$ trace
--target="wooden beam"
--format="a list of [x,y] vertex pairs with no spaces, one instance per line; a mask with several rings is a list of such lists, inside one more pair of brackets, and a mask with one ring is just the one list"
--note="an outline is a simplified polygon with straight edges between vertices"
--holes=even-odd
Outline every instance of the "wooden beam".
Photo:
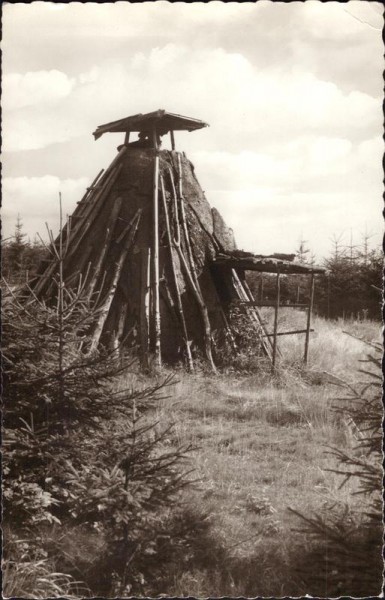
[[180,232],[179,217],[177,197],[174,180],[173,174],[171,168],[169,168],[170,183],[171,185],[173,202],[174,206],[175,220],[175,235],[174,239],[175,243],[179,245],[180,243]]
[[[307,329],[302,329],[304,330],[297,330],[281,332],[276,332],[276,334],[272,333],[264,334],[264,337],[273,337],[275,334],[276,336],[289,335],[300,334],[307,333]],[[314,329],[310,329],[310,332],[314,332]]]
[[158,152],[158,138],[156,126],[154,126],[152,130],[153,142],[153,146],[156,152],[157,150]]
[[278,321],[280,302],[280,272],[278,272],[276,279],[276,303],[274,317],[274,321],[273,344],[273,350],[272,367],[274,371],[276,365],[277,345],[277,337]]
[[212,355],[211,338],[211,330],[207,308],[200,291],[196,287],[185,258],[181,249],[180,246],[175,246],[181,263],[185,272],[187,280],[198,304],[202,317],[204,329],[205,354],[212,369],[215,373],[217,372]]
[[175,142],[174,131],[172,130],[170,130],[170,134],[171,142],[172,151],[175,151]]
[[140,326],[141,348],[140,346],[142,367],[147,368],[149,367],[149,361],[150,329],[150,288],[151,282],[150,278],[151,268],[151,247],[142,249],[141,263],[141,290],[140,313]]
[[[271,362],[272,360],[272,343],[270,339],[264,340],[260,332],[267,333],[267,330],[265,326],[261,315],[257,307],[250,307],[250,313],[257,325],[259,330],[260,341],[262,349]],[[231,270],[233,278],[236,284],[235,288],[240,298],[246,301],[250,300],[254,302],[254,298],[246,280],[241,282],[237,273],[235,269]]]
[[117,263],[116,263],[112,281],[105,299],[100,309],[100,315],[93,332],[89,353],[91,353],[97,348],[112,304],[126,257],[136,234],[141,216],[141,211],[139,208],[133,220],[133,224],[127,239],[124,244],[122,252]]
[[167,240],[169,248],[171,269],[177,303],[177,309],[182,330],[182,336],[185,347],[187,364],[190,371],[194,370],[192,355],[191,354],[190,343],[188,339],[188,335],[186,323],[184,315],[182,302],[178,282],[172,247],[172,240],[170,224],[163,178],[161,175],[161,184],[163,207],[165,219]]
[[184,207],[181,158],[180,153],[178,153],[178,193],[181,212],[181,223],[184,234],[188,260],[190,264],[190,269],[179,246],[177,248],[179,257],[184,267],[188,281],[196,298],[201,312],[204,328],[205,350],[207,358],[213,371],[216,372],[216,369],[212,354],[212,338],[211,327],[207,308],[200,286],[191,245]]
[[108,221],[104,243],[95,265],[91,283],[88,289],[88,296],[91,300],[92,295],[94,291],[100,275],[103,263],[111,242],[115,227],[116,222],[119,214],[122,202],[122,198],[118,197],[115,202]]
[[121,170],[121,165],[119,165],[116,170],[112,170],[108,179],[106,179],[100,192],[86,218],[86,222],[83,228],[83,222],[81,225],[71,236],[69,249],[67,257],[67,260],[73,257],[99,213],[104,205],[104,202],[110,193],[115,182]]
[[313,308],[314,294],[314,285],[315,279],[313,273],[310,280],[310,295],[308,308],[306,333],[305,342],[304,359],[304,363],[307,364],[308,360],[309,342],[309,338],[312,312]]
[[[269,302],[271,303],[251,302],[242,301],[237,303],[243,305],[247,306],[262,307],[275,307],[277,303]],[[308,307],[308,304],[299,304],[295,303],[293,304],[280,304],[280,308],[285,308]]]
[[128,310],[128,303],[126,299],[122,299],[122,301],[119,310],[120,312],[118,322],[116,335],[116,339],[118,343],[118,348],[122,349],[122,345],[124,338],[124,333],[126,321],[126,318]]
[[161,365],[161,333],[160,312],[159,289],[159,197],[159,155],[157,154],[154,161],[153,199],[153,250],[152,254],[153,258],[153,283],[152,287],[153,297],[154,322],[155,364],[160,367]]

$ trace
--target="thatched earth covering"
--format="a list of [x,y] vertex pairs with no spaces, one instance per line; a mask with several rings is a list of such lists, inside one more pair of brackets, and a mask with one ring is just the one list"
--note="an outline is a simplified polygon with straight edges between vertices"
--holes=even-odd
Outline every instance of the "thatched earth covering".
[[[68,250],[64,259],[64,279],[68,287],[76,284],[76,274],[88,272],[88,279],[92,293],[101,289],[100,302],[111,293],[112,298],[99,341],[108,345],[124,339],[127,346],[142,345],[144,319],[149,320],[142,308],[147,276],[146,267],[149,263],[148,252],[153,246],[153,210],[155,150],[128,146],[119,152],[119,156],[80,203],[71,218],[71,229]],[[224,328],[223,310],[210,264],[217,252],[230,252],[236,249],[233,233],[225,224],[218,211],[210,207],[195,175],[192,163],[183,154],[162,149],[159,153],[159,175],[163,179],[171,233],[173,238],[178,238],[178,221],[181,250],[188,263],[188,250],[182,224],[180,191],[183,196],[186,222],[198,281],[208,313],[212,331]],[[184,344],[176,296],[161,185],[159,189],[159,282],[162,358],[173,362],[182,356]],[[173,246],[171,250],[186,323],[188,337],[192,347],[203,348],[204,330],[200,309],[187,281],[177,250]],[[47,297],[56,293],[48,275],[57,271],[52,264],[41,269],[41,280],[35,285],[39,295]],[[127,244],[128,248],[117,279],[117,267]],[[153,344],[153,327],[150,316],[150,339]],[[179,167],[181,171],[181,187],[179,187]],[[135,222],[129,231],[129,224]],[[64,242],[67,234],[63,231]]]

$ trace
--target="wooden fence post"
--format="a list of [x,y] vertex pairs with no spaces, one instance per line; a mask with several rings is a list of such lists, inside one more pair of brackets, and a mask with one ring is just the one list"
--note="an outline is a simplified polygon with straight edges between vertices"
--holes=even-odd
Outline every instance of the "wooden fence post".
[[[153,250],[152,254],[153,260],[153,287],[152,285],[153,297],[154,323],[155,353],[155,363],[157,366],[161,366],[161,342],[160,337],[161,333],[160,314],[159,285],[159,203],[158,199],[159,191],[159,155],[156,153],[154,164],[153,198]],[[154,131],[154,139],[156,135]]]
[[304,363],[307,364],[308,360],[309,341],[310,335],[311,315],[312,315],[314,296],[314,273],[312,273],[310,283],[310,295],[308,308],[307,319],[306,335],[305,340]]
[[278,270],[276,281],[276,299],[274,319],[273,342],[273,349],[272,366],[273,371],[276,365],[277,347],[277,338],[278,322],[278,318],[280,302],[280,273]]

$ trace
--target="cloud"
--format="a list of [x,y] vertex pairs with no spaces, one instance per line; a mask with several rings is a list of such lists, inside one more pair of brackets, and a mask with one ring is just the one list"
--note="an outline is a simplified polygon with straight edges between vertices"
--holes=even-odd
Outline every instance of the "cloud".
[[382,180],[381,157],[384,145],[380,135],[355,145],[347,139],[303,136],[273,149],[271,154],[247,152],[236,153],[226,152],[197,152],[192,156],[198,178],[206,192],[207,198],[222,214],[228,224],[233,228],[240,247],[258,252],[293,251],[300,237],[304,235],[318,256],[326,255],[329,251],[331,234],[352,229],[356,237],[363,233],[366,228],[375,234],[371,242],[379,244],[381,240]]
[[376,191],[381,196],[381,156],[384,143],[379,136],[356,145],[344,138],[328,138],[324,136],[302,136],[273,148],[268,152],[254,152],[250,151],[232,152],[217,152],[197,151],[191,155],[198,175],[206,189],[239,190],[267,188],[280,194],[282,190],[308,192],[312,193],[319,189],[334,192],[350,191],[351,187],[355,189]]
[[147,52],[149,47],[164,47],[168,42],[179,46],[184,44],[191,50],[222,47],[245,56],[259,69],[274,69],[281,75],[299,68],[313,73],[321,79],[336,83],[347,91],[357,90],[376,95],[382,95],[382,8],[380,3],[363,1],[344,3],[297,2],[287,3],[260,2],[230,3],[216,2],[172,3],[160,1],[141,5],[127,2],[97,4],[72,2],[58,12],[52,2],[34,2],[30,5],[10,4],[3,6],[3,68],[8,71],[58,69],[72,74],[87,71],[93,64],[100,64],[107,56],[114,62],[128,61],[135,51]]
[[56,70],[44,71],[28,72],[23,74],[19,73],[13,73],[5,74],[3,78],[3,94],[2,99],[3,109],[10,110],[14,110],[28,106],[36,105],[45,107],[48,105],[55,104],[57,101],[67,97],[72,91],[75,82],[74,78],[69,78],[66,74]]
[[[223,48],[192,50],[185,45],[168,44],[145,52],[136,52],[126,63],[106,61],[78,75],[75,81],[64,74],[27,75],[37,90],[29,105],[18,111],[4,112],[4,145],[6,150],[37,149],[58,142],[63,142],[92,131],[98,124],[128,115],[128,102],[132,113],[150,111],[161,107],[173,111],[203,118],[213,127],[205,137],[207,147],[230,146],[234,149],[265,144],[274,136],[289,138],[307,132],[353,138],[367,137],[380,126],[382,118],[381,101],[359,91],[344,94],[334,83],[320,80],[310,73],[294,72],[283,75],[259,71],[242,54],[226,52]],[[54,83],[58,79],[58,90],[51,93],[55,105],[43,111],[38,101],[50,83]],[[18,77],[18,85],[23,89],[23,81]],[[8,106],[12,93],[6,95]]]
[[24,177],[4,178],[2,186],[3,202],[2,210],[3,222],[3,236],[12,235],[17,216],[21,215],[25,230],[32,236],[38,231],[43,238],[47,238],[44,222],[48,221],[49,226],[56,234],[59,226],[59,191],[62,192],[63,214],[72,214],[77,202],[82,197],[89,182],[88,178],[70,179],[60,179],[54,176],[47,175],[42,177]]
[[[349,220],[358,229],[366,219],[373,223],[378,217],[377,201],[382,192],[382,116],[381,103],[382,75],[381,8],[379,3],[270,3],[160,3],[71,3],[56,10],[52,3],[36,2],[29,5],[5,5],[4,16],[3,66],[8,87],[3,117],[4,169],[9,177],[30,176],[18,193],[20,214],[29,213],[30,191],[35,188],[36,203],[46,196],[45,182],[53,192],[48,173],[60,180],[91,180],[98,170],[110,162],[123,135],[107,135],[94,145],[91,133],[100,124],[132,114],[160,108],[206,120],[211,127],[194,133],[176,132],[176,143],[195,163],[197,175],[209,197],[231,222],[241,246],[263,251],[265,247],[284,245],[303,229],[315,235],[315,245],[321,249],[338,224]],[[51,205],[48,201],[36,212],[35,223],[44,221]]]
[[[360,243],[365,230],[374,234],[370,242],[379,245],[381,241],[380,220],[381,214],[381,197],[370,195],[364,196],[358,192],[349,194],[348,203],[345,193],[326,193],[322,192],[302,193],[288,190],[283,194],[278,194],[270,189],[251,189],[245,190],[211,190],[210,201],[221,213],[228,225],[234,229],[236,240],[239,248],[259,253],[292,252],[296,249],[301,238],[305,238],[319,260],[331,252],[331,236],[343,234],[348,243],[351,229],[356,243]],[[371,207],[371,211],[365,208],[366,201]]]

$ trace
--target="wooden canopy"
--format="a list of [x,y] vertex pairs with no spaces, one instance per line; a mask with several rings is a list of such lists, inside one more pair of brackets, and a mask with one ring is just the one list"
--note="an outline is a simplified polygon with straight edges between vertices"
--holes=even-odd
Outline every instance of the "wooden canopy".
[[98,126],[96,130],[93,134],[96,140],[101,137],[104,133],[111,132],[139,132],[143,131],[148,132],[152,131],[156,127],[158,135],[164,135],[170,131],[179,130],[184,130],[191,131],[203,128],[208,126],[208,124],[200,120],[167,112],[163,108],[153,112],[144,114],[140,113],[126,118]]
[[247,256],[237,256],[237,251],[232,254],[224,254],[220,253],[211,261],[214,266],[226,267],[229,269],[246,270],[250,270],[269,273],[294,274],[321,274],[325,273],[325,269],[321,267],[307,265],[288,260],[284,260],[271,256],[254,255],[250,253],[243,253]]

